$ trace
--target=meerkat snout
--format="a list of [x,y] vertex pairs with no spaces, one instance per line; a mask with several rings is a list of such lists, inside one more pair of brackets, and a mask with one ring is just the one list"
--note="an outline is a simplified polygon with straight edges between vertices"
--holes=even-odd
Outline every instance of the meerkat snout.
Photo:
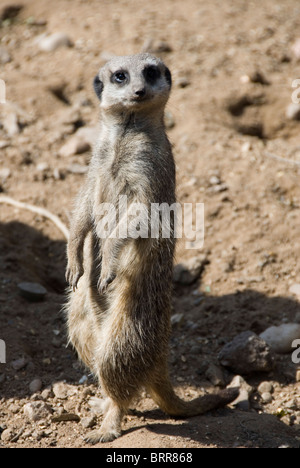
[[146,89],[144,88],[137,90],[136,92],[135,90],[135,95],[136,95],[140,98],[144,97],[146,93]]

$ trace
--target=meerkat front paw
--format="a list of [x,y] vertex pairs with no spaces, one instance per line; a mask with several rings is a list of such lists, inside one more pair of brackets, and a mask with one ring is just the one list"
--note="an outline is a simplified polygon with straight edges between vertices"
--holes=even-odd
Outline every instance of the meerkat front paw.
[[106,291],[109,285],[113,282],[116,277],[116,274],[112,273],[111,273],[107,276],[103,277],[103,275],[101,275],[100,279],[99,279],[97,287],[100,294],[104,294]]
[[66,280],[71,287],[72,287],[73,291],[75,291],[78,285],[79,280],[82,276],[84,272],[83,268],[82,267],[78,265],[72,266],[69,264],[68,264],[66,272]]

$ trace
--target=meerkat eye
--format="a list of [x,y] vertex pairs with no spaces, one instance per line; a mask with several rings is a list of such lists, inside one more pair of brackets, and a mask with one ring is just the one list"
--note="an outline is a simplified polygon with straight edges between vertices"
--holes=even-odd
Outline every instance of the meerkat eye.
[[161,75],[161,73],[158,67],[154,66],[149,66],[144,69],[143,73],[146,80],[147,81],[151,84],[153,84]]
[[121,84],[127,81],[128,81],[128,73],[124,71],[116,71],[112,76],[112,81],[117,83]]

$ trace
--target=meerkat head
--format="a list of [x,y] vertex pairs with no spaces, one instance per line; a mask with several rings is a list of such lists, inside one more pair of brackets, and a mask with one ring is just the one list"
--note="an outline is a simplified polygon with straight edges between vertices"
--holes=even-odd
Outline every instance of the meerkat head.
[[172,84],[171,73],[162,60],[152,55],[144,53],[140,54],[113,58],[101,68],[94,80],[94,89],[100,101],[100,106],[103,110],[107,110],[118,113],[123,111],[136,112],[152,108],[164,108],[168,100]]

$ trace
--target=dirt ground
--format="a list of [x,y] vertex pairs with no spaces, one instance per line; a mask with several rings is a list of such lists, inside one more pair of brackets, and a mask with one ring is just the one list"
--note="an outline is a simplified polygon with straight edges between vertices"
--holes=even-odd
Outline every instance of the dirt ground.
[[[113,54],[120,55],[150,50],[164,59],[172,72],[174,85],[168,108],[168,135],[173,145],[177,168],[178,201],[205,203],[205,241],[202,249],[186,249],[179,243],[176,263],[205,255],[207,260],[200,279],[192,285],[175,284],[173,303],[179,322],[175,320],[170,345],[170,372],[178,394],[187,399],[229,383],[235,374],[220,366],[217,357],[222,346],[240,332],[250,330],[259,334],[271,325],[300,321],[300,298],[290,292],[291,285],[300,283],[300,165],[300,122],[286,118],[286,110],[291,101],[293,79],[300,78],[300,64],[292,48],[300,33],[300,9],[298,0],[225,1],[173,0],[142,2],[131,0],[100,1],[94,0],[19,0],[23,7],[14,18],[4,19],[0,27],[0,45],[9,55],[9,60],[1,60],[0,77],[6,84],[6,104],[0,104],[0,191],[16,200],[46,208],[68,225],[73,200],[84,179],[84,170],[91,152],[67,156],[59,151],[78,128],[96,125],[98,120],[98,103],[92,87],[93,78],[101,65]],[[0,205],[0,338],[6,342],[6,364],[0,364],[0,447],[89,447],[83,440],[93,397],[101,396],[95,381],[78,362],[75,353],[67,344],[62,307],[65,301],[65,239],[55,225],[41,216],[6,205]],[[269,373],[242,375],[253,390],[247,411],[232,406],[187,420],[173,420],[164,415],[145,393],[125,419],[122,437],[103,447],[203,448],[208,447],[300,447],[300,382],[296,380],[297,365],[292,362],[291,354],[277,355],[275,369]],[[38,48],[37,37],[44,33],[64,32],[73,43],[48,53]],[[48,289],[44,302],[31,302],[20,296],[18,284],[25,281],[36,282]],[[39,402],[49,409],[49,416],[32,423],[24,414],[25,404]],[[265,404],[256,388],[263,381],[272,382],[272,400]],[[17,117],[17,129],[2,125],[8,112]],[[224,380],[218,383],[207,371],[214,363]],[[64,382],[60,396],[52,387],[55,382]],[[70,414],[73,421],[58,421],[63,414]],[[11,1],[1,0],[0,12]],[[94,415],[93,423],[99,424],[102,416]],[[270,154],[289,160],[274,159]],[[39,388],[32,389],[34,380]]]

